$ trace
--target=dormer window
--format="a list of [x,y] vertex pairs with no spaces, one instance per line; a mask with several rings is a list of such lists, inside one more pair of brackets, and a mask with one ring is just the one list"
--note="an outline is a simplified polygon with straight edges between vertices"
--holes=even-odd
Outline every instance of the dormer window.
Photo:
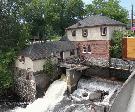
[[88,35],[88,29],[82,29],[82,35],[83,37],[87,37]]
[[106,36],[107,34],[107,27],[101,27],[101,36]]
[[76,30],[73,30],[72,32],[72,36],[76,36]]

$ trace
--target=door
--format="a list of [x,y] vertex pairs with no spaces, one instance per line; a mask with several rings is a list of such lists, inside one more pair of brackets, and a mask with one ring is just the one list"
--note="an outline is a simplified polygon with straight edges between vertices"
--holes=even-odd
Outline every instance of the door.
[[60,52],[60,58],[63,62],[63,56],[64,52],[62,52],[64,51]]

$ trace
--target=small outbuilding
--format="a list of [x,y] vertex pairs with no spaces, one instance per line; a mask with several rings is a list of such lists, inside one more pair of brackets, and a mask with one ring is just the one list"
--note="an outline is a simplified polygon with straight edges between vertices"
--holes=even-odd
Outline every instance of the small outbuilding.
[[28,70],[34,72],[38,72],[43,70],[43,65],[44,65],[47,58],[52,58],[50,59],[54,62],[52,63],[58,63],[58,60],[64,60],[68,58],[72,58],[77,56],[77,51],[76,46],[74,42],[66,41],[59,41],[55,42],[51,42],[41,43],[37,43],[30,45],[20,53],[17,60],[16,61],[16,67],[20,69],[23,69]]

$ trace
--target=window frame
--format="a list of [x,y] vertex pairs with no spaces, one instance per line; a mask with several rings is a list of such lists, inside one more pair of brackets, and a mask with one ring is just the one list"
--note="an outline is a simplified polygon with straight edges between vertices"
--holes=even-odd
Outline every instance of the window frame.
[[87,53],[91,54],[91,46],[89,44],[87,48]]
[[[84,37],[88,37],[88,29],[82,29],[82,36]],[[86,34],[85,35],[85,33],[86,33]]]
[[70,56],[76,55],[75,54],[75,50],[73,49],[71,50],[70,51]]
[[87,53],[87,48],[84,44],[83,46],[83,50],[82,53]]
[[25,61],[25,56],[21,55],[23,56],[20,56],[19,61],[24,63]]
[[71,33],[72,31],[72,36],[75,37],[76,35],[76,30],[72,30]]
[[100,31],[101,29],[101,36],[106,36],[107,34],[107,26],[101,26]]

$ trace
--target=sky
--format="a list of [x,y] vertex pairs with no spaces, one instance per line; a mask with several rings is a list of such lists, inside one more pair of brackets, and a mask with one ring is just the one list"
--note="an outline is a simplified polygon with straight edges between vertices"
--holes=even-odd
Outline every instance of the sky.
[[[131,11],[131,4],[133,4],[134,6],[134,11],[135,13],[135,0],[120,0],[121,2],[120,1],[121,6],[122,6],[128,10],[129,11],[129,15]],[[85,4],[88,4],[92,2],[92,0],[83,0]]]

